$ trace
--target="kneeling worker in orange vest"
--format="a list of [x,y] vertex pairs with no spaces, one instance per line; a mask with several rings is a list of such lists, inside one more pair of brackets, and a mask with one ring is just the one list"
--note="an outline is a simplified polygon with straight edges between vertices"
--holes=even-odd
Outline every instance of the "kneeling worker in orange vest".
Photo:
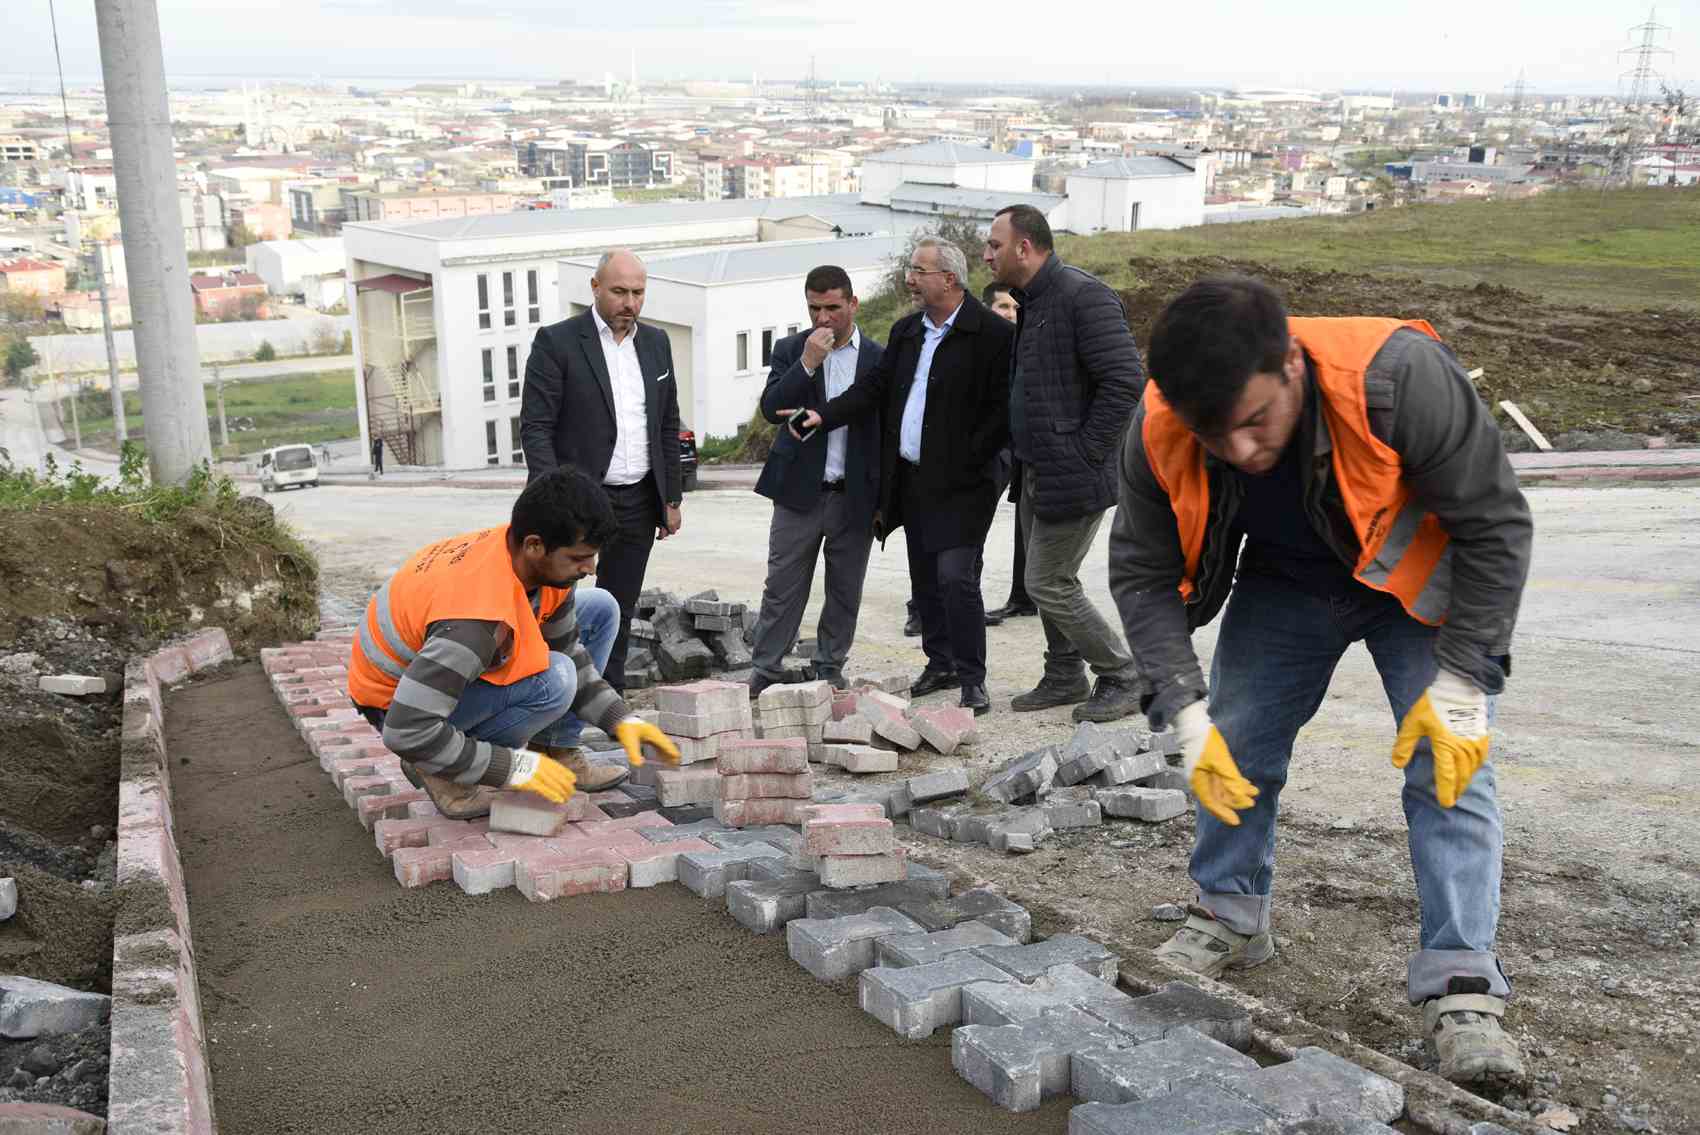
[[600,674],[618,630],[619,606],[608,592],[580,583],[595,571],[598,550],[616,529],[612,508],[601,487],[577,470],[560,469],[536,479],[518,496],[509,524],[440,540],[415,554],[369,601],[349,662],[349,696],[401,759],[409,780],[424,788],[444,815],[463,820],[487,814],[497,789],[516,787],[562,803],[576,790],[603,791],[626,779],[626,769],[587,762],[576,743],[584,721],[595,723],[621,744],[631,765],[642,765],[645,745],[676,764],[679,750],[658,728],[634,716]]
[[[1426,323],[1374,318],[1288,318],[1276,293],[1255,280],[1223,277],[1191,286],[1160,314],[1150,337],[1149,383],[1121,454],[1119,506],[1109,546],[1109,581],[1129,643],[1152,690],[1145,708],[1153,727],[1175,729],[1199,809],[1190,872],[1198,893],[1185,924],[1157,954],[1209,977],[1270,960],[1276,813],[1296,734],[1320,707],[1337,663],[1352,642],[1365,642],[1399,725],[1391,762],[1403,772],[1402,799],[1421,911],[1420,949],[1408,959],[1408,991],[1443,1076],[1462,1082],[1524,1075],[1518,1047],[1499,1025],[1511,990],[1493,949],[1499,911],[1503,833],[1488,750],[1493,701],[1510,671],[1510,639],[1529,565],[1532,521],[1494,424],[1464,371]],[[1189,635],[1223,610],[1207,691]]]

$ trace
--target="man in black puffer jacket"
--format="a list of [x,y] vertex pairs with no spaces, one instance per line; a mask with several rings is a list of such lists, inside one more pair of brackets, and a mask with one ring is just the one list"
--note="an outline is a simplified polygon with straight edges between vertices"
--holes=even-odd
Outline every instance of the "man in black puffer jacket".
[[[1116,470],[1123,436],[1144,387],[1143,367],[1120,300],[1112,290],[1087,272],[1063,264],[1052,251],[1052,234],[1043,213],[1029,205],[1015,205],[999,211],[988,235],[984,258],[999,285],[1009,286],[1020,305],[1010,384],[1010,424],[1015,456],[1024,468],[1019,521],[1027,549],[1026,588],[1041,613],[1046,638],[1045,673],[1037,688],[1013,699],[1012,708],[1022,711],[1075,703],[1074,721],[1108,722],[1137,712],[1145,685],[1121,636],[1084,594],[1078,570],[1117,494]],[[1096,689],[1088,688],[1085,665],[1097,676]]]

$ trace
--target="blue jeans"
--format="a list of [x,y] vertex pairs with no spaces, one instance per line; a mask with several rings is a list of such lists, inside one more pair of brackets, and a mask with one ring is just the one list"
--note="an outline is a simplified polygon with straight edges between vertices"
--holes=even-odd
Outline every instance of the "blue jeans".
[[[478,679],[469,684],[447,721],[470,737],[508,748],[539,747],[569,747],[577,744],[584,723],[570,710],[578,690],[578,673],[572,657],[551,650],[547,669],[505,686]],[[580,637],[599,675],[606,664],[621,622],[618,603],[609,592],[580,583],[575,589],[576,615]]]
[[[1337,662],[1351,644],[1362,639],[1373,658],[1397,724],[1432,681],[1437,671],[1433,648],[1437,630],[1411,618],[1393,597],[1360,586],[1332,597],[1312,594],[1276,577],[1242,570],[1228,603],[1212,663],[1210,715],[1242,773],[1260,789],[1254,808],[1240,813],[1241,825],[1231,828],[1199,808],[1190,873],[1199,888],[1199,903],[1235,932],[1249,934],[1269,931],[1274,875],[1275,823],[1295,737],[1321,705]],[[1492,950],[1499,911],[1503,836],[1492,763],[1483,764],[1454,808],[1441,808],[1434,792],[1432,751],[1424,739],[1404,772],[1403,805],[1421,913],[1420,950],[1408,960],[1408,994],[1413,1005],[1446,993],[1450,977],[1484,978],[1494,996],[1509,997],[1509,985]],[[1372,755],[1380,766],[1392,751],[1389,744]]]

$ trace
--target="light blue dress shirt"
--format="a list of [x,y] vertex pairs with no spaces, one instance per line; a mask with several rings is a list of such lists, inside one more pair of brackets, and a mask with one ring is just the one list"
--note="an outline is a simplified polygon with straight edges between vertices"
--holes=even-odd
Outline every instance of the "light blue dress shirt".
[[942,325],[935,325],[927,314],[923,314],[923,341],[913,383],[902,415],[899,446],[900,457],[912,463],[919,464],[921,457],[922,432],[931,364],[939,344],[952,327],[962,307],[961,302]]
[[[825,372],[824,381],[827,401],[837,398],[848,390],[854,382],[860,342],[859,328],[853,328],[852,335],[846,344],[829,352],[824,362]],[[824,480],[834,482],[843,480],[846,472],[847,435],[848,427],[840,427],[828,433]]]

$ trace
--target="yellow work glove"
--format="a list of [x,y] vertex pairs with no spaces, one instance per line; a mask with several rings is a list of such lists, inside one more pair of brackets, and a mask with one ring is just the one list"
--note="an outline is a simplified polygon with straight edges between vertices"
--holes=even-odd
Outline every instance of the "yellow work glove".
[[1238,826],[1241,822],[1237,812],[1252,807],[1259,790],[1240,773],[1221,734],[1211,722],[1204,701],[1195,701],[1174,715],[1174,726],[1183,756],[1183,769],[1193,792],[1204,809],[1228,826]]
[[573,772],[561,763],[547,756],[530,750],[516,749],[512,755],[512,762],[506,786],[534,793],[554,803],[565,803],[575,792],[576,778]]
[[630,766],[635,767],[643,765],[645,760],[642,750],[646,745],[656,751],[665,762],[671,765],[678,765],[681,756],[676,745],[656,726],[636,717],[631,717],[623,720],[614,727],[614,738],[624,747]]
[[1391,756],[1394,767],[1404,769],[1412,759],[1417,743],[1427,736],[1433,749],[1436,797],[1443,808],[1452,808],[1467,788],[1474,774],[1487,759],[1490,743],[1487,716],[1486,694],[1466,679],[1441,668],[1428,690],[1408,711],[1398,732]]

